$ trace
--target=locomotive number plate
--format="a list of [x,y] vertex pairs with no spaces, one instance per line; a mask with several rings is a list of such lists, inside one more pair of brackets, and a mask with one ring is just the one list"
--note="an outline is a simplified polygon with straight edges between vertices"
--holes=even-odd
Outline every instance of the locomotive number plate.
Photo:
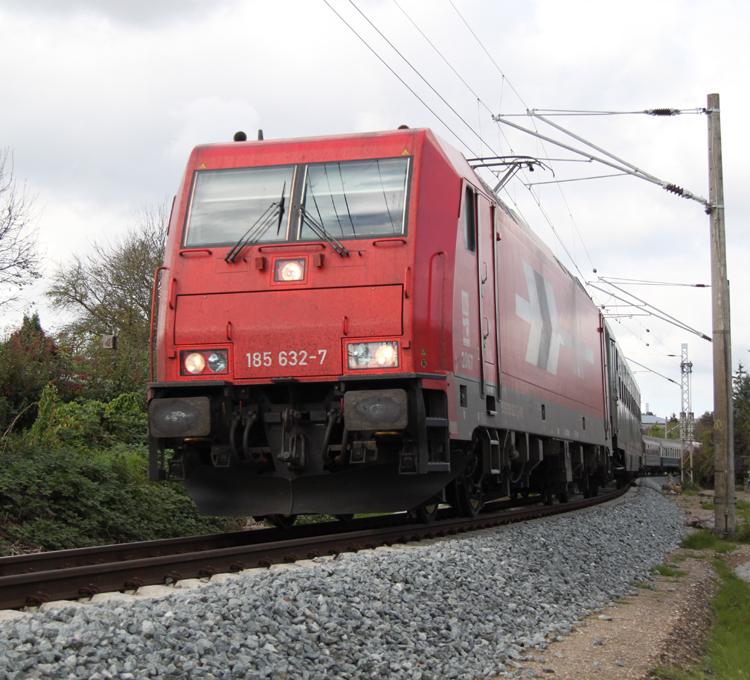
[[327,349],[321,349],[311,352],[300,350],[281,351],[275,355],[269,351],[248,352],[246,355],[248,362],[248,367],[252,368],[256,368],[264,366],[269,367],[275,364],[281,366],[296,366],[323,365],[327,354]]

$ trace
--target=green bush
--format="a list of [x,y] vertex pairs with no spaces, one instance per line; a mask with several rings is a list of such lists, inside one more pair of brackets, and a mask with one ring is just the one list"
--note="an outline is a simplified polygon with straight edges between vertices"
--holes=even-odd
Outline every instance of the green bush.
[[38,417],[29,431],[31,441],[46,444],[53,447],[63,444],[76,448],[105,448],[119,444],[145,444],[147,440],[147,416],[145,412],[145,400],[143,395],[131,393],[122,394],[107,404],[96,400],[73,401],[65,403],[61,400],[55,387],[49,386],[43,390],[40,400]]
[[37,313],[30,316],[24,316],[21,326],[12,332],[5,332],[0,338],[0,437],[11,427],[16,431],[29,427],[34,421],[37,412],[36,405],[45,386],[55,384],[67,401],[82,392],[82,384],[69,351],[54,338],[44,333],[39,318]]
[[89,451],[62,446],[53,450],[43,445],[30,443],[19,438],[0,452],[0,508],[6,542],[40,546],[52,550],[211,533],[228,530],[234,525],[231,519],[202,517],[180,484],[152,483],[146,480],[147,448],[117,444],[108,449]]
[[6,545],[37,546],[52,550],[227,531],[237,525],[232,519],[202,517],[180,484],[149,482],[147,478],[146,416],[143,396],[136,394],[123,394],[108,403],[92,400],[63,403],[54,387],[46,387],[40,397],[38,418],[27,433],[5,438],[0,445],[0,534]]

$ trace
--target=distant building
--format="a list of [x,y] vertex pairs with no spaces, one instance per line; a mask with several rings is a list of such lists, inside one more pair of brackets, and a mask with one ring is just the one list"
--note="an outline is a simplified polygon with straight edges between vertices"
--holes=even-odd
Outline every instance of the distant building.
[[655,424],[665,428],[666,422],[666,418],[662,418],[657,416],[651,415],[642,415],[641,420],[641,431],[644,432],[650,429]]

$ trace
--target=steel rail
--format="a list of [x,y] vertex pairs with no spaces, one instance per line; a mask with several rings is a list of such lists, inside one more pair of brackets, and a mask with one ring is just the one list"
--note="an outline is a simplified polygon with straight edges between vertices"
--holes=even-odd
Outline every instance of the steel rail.
[[[0,557],[0,577],[26,573],[47,571],[122,561],[132,561],[140,559],[233,547],[254,545],[293,538],[307,538],[410,523],[406,512],[358,519],[345,522],[335,521],[293,526],[289,529],[268,528],[260,530],[247,530],[213,534],[107,545]],[[493,512],[539,502],[539,496],[531,498],[488,503],[484,512]],[[452,516],[452,510],[441,510],[441,520]]]
[[[145,544],[127,544],[106,547],[98,563],[90,564],[92,558],[96,561],[96,548],[65,552],[68,558],[86,559],[90,562],[82,565],[74,561],[44,563],[38,556],[35,564],[45,570],[29,571],[27,561],[25,573],[12,572],[12,565],[24,566],[23,560],[13,557],[0,559],[0,610],[39,605],[48,601],[90,597],[98,593],[137,589],[144,585],[164,584],[190,578],[207,578],[217,573],[238,572],[246,569],[331,555],[451,535],[570,512],[613,500],[624,493],[629,486],[609,494],[550,506],[538,505],[520,510],[482,514],[475,518],[455,518],[440,520],[432,524],[394,524],[355,531],[347,530],[327,534],[288,537],[289,533],[276,531],[239,532],[249,536],[256,534],[274,534],[264,540],[201,550],[201,541],[209,545],[211,537],[193,537],[180,547],[180,539],[158,542],[165,548],[175,549],[171,553],[138,557],[134,549]],[[40,553],[40,557],[55,553]]]

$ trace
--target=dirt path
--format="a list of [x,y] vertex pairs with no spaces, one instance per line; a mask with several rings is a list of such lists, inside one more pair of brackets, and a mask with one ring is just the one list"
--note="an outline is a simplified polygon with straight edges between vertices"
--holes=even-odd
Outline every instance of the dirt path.
[[[591,615],[572,634],[551,641],[547,650],[532,653],[508,671],[521,670],[521,678],[548,677],[560,680],[637,680],[650,677],[650,672],[659,665],[690,665],[703,655],[706,632],[711,622],[710,602],[716,589],[716,578],[710,553],[682,549],[665,558],[665,563],[684,572],[684,576],[674,577],[656,576],[638,588],[638,595],[627,597]],[[703,496],[675,496],[675,502],[686,512],[686,523],[713,528],[713,510],[704,510],[700,503],[712,500],[712,491]],[[728,558],[728,563],[734,567],[750,561],[750,546],[742,546]],[[738,497],[750,500],[750,493],[738,492]]]

